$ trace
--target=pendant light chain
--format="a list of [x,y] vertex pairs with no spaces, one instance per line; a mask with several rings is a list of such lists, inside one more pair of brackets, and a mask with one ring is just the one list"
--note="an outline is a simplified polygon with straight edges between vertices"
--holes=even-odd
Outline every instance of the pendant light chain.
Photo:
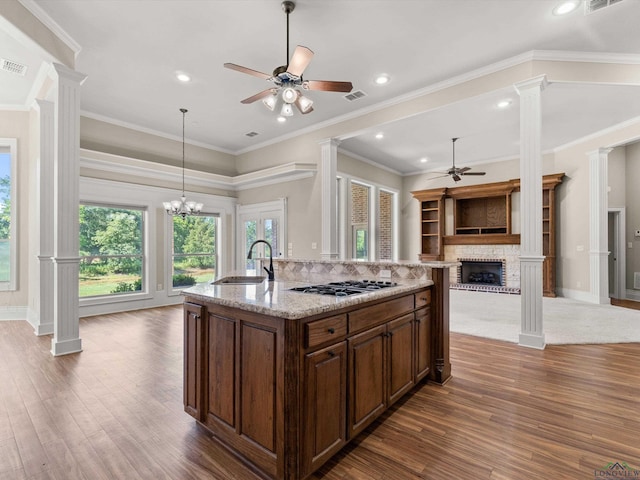
[[185,117],[188,110],[183,108],[180,109],[183,115],[182,136],[182,196],[185,197],[185,172],[184,174],[185,168]]

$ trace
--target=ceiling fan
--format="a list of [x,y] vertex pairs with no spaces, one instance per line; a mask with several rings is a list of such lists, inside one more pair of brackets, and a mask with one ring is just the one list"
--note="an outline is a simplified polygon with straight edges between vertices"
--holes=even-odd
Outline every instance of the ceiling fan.
[[471,167],[464,167],[460,168],[456,167],[455,162],[455,143],[459,138],[452,138],[452,167],[445,172],[440,176],[431,178],[434,179],[449,176],[456,182],[460,181],[462,176],[481,176],[486,174],[486,172],[470,172]]
[[281,3],[287,18],[287,64],[275,68],[271,75],[231,63],[225,63],[223,67],[251,75],[271,82],[275,85],[241,101],[244,104],[249,104],[261,99],[270,110],[275,110],[276,106],[281,105],[281,116],[293,116],[293,110],[291,105],[295,104],[302,114],[311,113],[313,102],[310,98],[303,95],[299,88],[306,90],[341,92],[347,93],[351,91],[353,87],[351,82],[315,80],[304,80],[302,76],[304,71],[310,62],[314,54],[309,48],[298,45],[289,61],[289,16],[295,7],[295,2],[286,0]]

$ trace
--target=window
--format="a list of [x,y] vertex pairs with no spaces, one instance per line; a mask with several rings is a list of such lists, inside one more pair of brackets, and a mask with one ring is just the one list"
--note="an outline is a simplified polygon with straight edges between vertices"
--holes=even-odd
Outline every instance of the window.
[[352,182],[351,185],[351,219],[353,246],[352,251],[352,258],[359,260],[369,260],[368,237],[369,211],[369,187],[367,186]]
[[393,260],[393,202],[394,194],[380,189],[379,194],[379,203],[378,220],[379,236],[378,240],[379,256],[380,260]]
[[79,294],[80,298],[89,297],[138,293],[145,291],[144,266],[145,253],[144,244],[144,226],[145,210],[141,208],[112,206],[92,204],[81,204],[79,213],[80,233],[79,237],[80,263]]
[[172,281],[173,288],[181,288],[212,280],[216,276],[217,260],[217,250],[218,216],[204,215],[188,216],[183,218],[178,216],[173,216]]
[[15,139],[0,139],[0,290],[13,290],[17,289],[16,280],[16,248],[17,242],[16,219],[17,215],[16,190],[17,181],[16,177],[17,157],[17,143]]
[[370,261],[382,260],[393,261],[398,258],[397,245],[397,226],[398,193],[390,188],[370,183],[364,180],[356,179],[341,173],[337,178],[338,210],[338,230],[340,254],[340,258],[357,260]]

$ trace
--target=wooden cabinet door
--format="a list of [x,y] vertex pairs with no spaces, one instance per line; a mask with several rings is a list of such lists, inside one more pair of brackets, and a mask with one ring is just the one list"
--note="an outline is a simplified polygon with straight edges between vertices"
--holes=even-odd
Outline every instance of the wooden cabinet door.
[[412,313],[403,316],[388,323],[387,330],[388,372],[387,378],[388,392],[388,405],[390,405],[401,397],[413,387],[414,383],[414,314]]
[[183,307],[184,325],[184,373],[183,377],[184,385],[184,411],[198,420],[202,421],[204,360],[203,343],[204,339],[203,322],[203,317],[205,309],[203,306],[191,303],[185,303]]
[[430,309],[426,307],[415,312],[414,332],[415,352],[415,382],[418,382],[427,376],[429,372],[430,356]]
[[386,335],[386,325],[380,325],[348,339],[349,365],[349,438],[353,438],[359,433],[384,411],[386,407],[385,369],[386,361],[386,351],[385,347]]
[[302,424],[303,432],[303,454],[302,471],[304,475],[308,474],[316,470],[346,444],[347,437],[346,426],[347,353],[346,342],[344,341],[306,355],[304,359],[305,377]]
[[236,338],[237,320],[213,314],[209,310],[206,325],[208,336],[208,362],[207,383],[208,387],[205,393],[206,407],[206,423],[221,422],[230,428],[236,428],[236,413],[235,409],[237,385],[236,364],[237,355],[236,350]]

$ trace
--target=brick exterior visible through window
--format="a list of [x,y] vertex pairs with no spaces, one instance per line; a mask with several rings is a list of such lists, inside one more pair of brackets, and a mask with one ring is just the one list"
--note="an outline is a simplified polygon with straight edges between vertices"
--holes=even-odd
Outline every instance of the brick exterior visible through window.
[[379,248],[379,256],[380,260],[392,260],[393,251],[392,222],[393,194],[385,191],[380,191],[379,196],[379,236],[378,240]]

